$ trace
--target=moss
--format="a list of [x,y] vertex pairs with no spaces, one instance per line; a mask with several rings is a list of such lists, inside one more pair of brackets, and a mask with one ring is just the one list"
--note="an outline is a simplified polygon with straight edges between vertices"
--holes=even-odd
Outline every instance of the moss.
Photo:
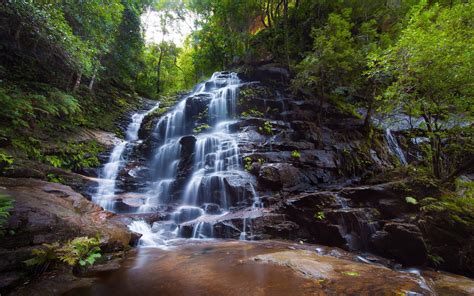
[[193,132],[196,133],[200,133],[204,131],[209,129],[211,127],[207,124],[203,124],[199,125],[193,129]]
[[250,109],[241,113],[241,116],[246,117],[255,117],[260,118],[264,117],[264,113],[257,110],[258,109],[252,108],[254,109]]

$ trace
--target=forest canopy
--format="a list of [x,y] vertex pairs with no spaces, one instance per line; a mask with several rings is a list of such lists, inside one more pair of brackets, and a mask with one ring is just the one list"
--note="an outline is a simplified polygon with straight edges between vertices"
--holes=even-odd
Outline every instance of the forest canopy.
[[[30,119],[66,117],[72,122],[87,125],[93,121],[91,110],[82,92],[86,89],[93,94],[97,83],[129,90],[150,98],[166,97],[188,89],[217,70],[248,67],[268,63],[278,64],[287,70],[292,78],[289,87],[294,94],[319,102],[320,106],[332,103],[357,116],[363,116],[370,136],[374,118],[397,111],[419,120],[416,129],[429,138],[430,167],[437,178],[448,177],[473,151],[472,134],[474,58],[474,5],[472,1],[454,0],[386,0],[344,0],[336,1],[314,0],[154,0],[90,0],[75,4],[70,1],[23,1],[6,1],[1,8],[2,67],[0,71],[3,81],[0,90],[0,100],[4,108],[1,121],[12,122],[11,127],[0,132],[8,139],[17,127],[29,126]],[[161,38],[147,43],[142,15],[151,10],[158,13]],[[177,31],[184,20],[193,30],[180,44],[165,38],[172,30]],[[449,150],[451,161],[443,160],[442,154]],[[9,84],[17,79],[23,83]]]

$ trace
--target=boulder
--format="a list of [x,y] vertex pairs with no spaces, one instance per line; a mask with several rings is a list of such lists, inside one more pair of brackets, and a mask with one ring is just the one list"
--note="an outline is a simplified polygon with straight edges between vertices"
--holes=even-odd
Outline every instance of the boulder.
[[390,222],[385,224],[382,231],[377,231],[372,237],[370,242],[374,250],[382,255],[395,259],[407,266],[417,266],[425,264],[427,259],[427,248],[419,228],[414,224],[394,222]]
[[262,165],[258,177],[258,182],[264,187],[276,191],[282,189],[286,191],[302,191],[310,186],[310,182],[306,176],[298,169],[291,164],[287,163],[271,163]]
[[11,216],[5,226],[8,234],[0,239],[0,244],[2,248],[0,272],[7,272],[13,270],[19,271],[24,268],[23,260],[31,257],[31,249],[44,243],[51,243],[65,241],[80,236],[94,237],[99,234],[101,240],[101,247],[103,251],[111,251],[123,249],[132,241],[132,235],[124,223],[120,222],[114,214],[104,211],[97,205],[89,201],[82,195],[74,191],[71,187],[56,183],[51,183],[34,179],[19,178],[15,179],[0,178],[0,192],[13,197],[15,201]]

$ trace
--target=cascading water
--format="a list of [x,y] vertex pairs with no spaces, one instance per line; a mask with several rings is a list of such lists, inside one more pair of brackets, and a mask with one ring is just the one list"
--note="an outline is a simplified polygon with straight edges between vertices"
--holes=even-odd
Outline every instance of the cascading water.
[[399,160],[402,165],[407,165],[408,163],[402,150],[399,145],[397,140],[393,135],[390,129],[386,129],[385,135],[390,150]]
[[93,201],[101,206],[106,210],[110,211],[114,211],[114,203],[113,198],[116,191],[116,180],[119,172],[124,163],[123,155],[128,147],[138,141],[138,133],[144,118],[148,114],[159,108],[159,103],[150,109],[144,112],[132,114],[132,119],[126,130],[126,140],[121,142],[114,147],[107,162],[102,169],[99,175],[98,185],[96,193],[93,196]]
[[[130,226],[131,230],[145,234],[145,238],[141,241],[141,245],[165,245],[167,241],[182,233],[181,227],[186,224],[191,225],[193,231],[186,236],[194,238],[208,238],[213,237],[214,225],[219,217],[228,213],[229,209],[247,198],[245,191],[236,194],[229,191],[228,178],[235,177],[245,173],[240,159],[237,138],[231,131],[231,126],[237,122],[234,118],[236,114],[236,103],[240,81],[235,73],[221,72],[215,72],[209,81],[198,85],[194,91],[177,104],[175,108],[161,118],[155,127],[155,136],[159,144],[150,165],[153,171],[151,184],[146,193],[147,198],[144,204],[139,208],[139,212],[153,212],[174,204],[180,205],[168,217],[166,221],[155,222],[152,228],[143,221],[136,221]],[[198,125],[196,116],[203,120],[202,116],[191,115],[198,102],[205,102],[205,106],[201,112],[206,115],[204,120],[209,128],[205,131],[194,136],[192,159],[192,163],[189,175],[184,183],[177,185],[179,181],[179,169],[182,164],[183,139],[193,133],[193,129]],[[244,184],[250,191],[254,207],[260,207],[260,202],[251,184]],[[150,240],[150,231],[154,232],[155,238]]]

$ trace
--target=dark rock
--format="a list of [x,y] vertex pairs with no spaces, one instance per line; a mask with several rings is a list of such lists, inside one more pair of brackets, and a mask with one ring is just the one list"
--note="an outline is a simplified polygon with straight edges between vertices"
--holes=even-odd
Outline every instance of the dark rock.
[[45,173],[33,168],[25,167],[12,167],[2,172],[4,176],[10,178],[29,178],[40,179],[44,179],[46,178],[46,174]]
[[222,212],[220,206],[217,204],[210,203],[206,203],[202,205],[202,207],[204,210],[206,214],[215,215],[221,214]]
[[249,67],[245,73],[239,73],[240,78],[246,81],[259,81],[266,84],[273,85],[277,85],[279,86],[288,84],[289,78],[289,74],[288,70],[277,64],[267,64],[256,67]]
[[173,190],[175,194],[175,196],[179,196],[180,193],[184,186],[184,185],[191,175],[193,170],[194,150],[195,145],[196,141],[196,137],[192,136],[185,136],[180,139],[181,149],[181,154],[177,172],[176,180],[173,186]]
[[403,264],[409,266],[416,266],[425,264],[427,259],[427,252],[426,245],[419,228],[415,225],[406,223],[388,222],[384,227],[382,231],[377,231],[371,240],[374,250],[381,254],[400,261]]
[[0,292],[6,291],[13,287],[18,285],[24,276],[24,274],[17,272],[9,272],[7,273],[0,273]]
[[[205,94],[200,94],[189,97],[186,101],[185,110],[186,118],[193,118],[198,119],[198,118],[201,114],[207,110],[210,101],[211,101],[212,97],[208,94],[203,93]],[[206,87],[210,87],[208,84]],[[202,119],[207,119],[207,117],[206,117]]]
[[292,165],[287,163],[277,163],[275,164],[264,164],[261,168],[258,177],[258,182],[267,188],[275,191],[278,190],[283,189],[287,191],[302,191],[308,187],[310,182],[306,176],[302,174],[300,170],[296,168]]
[[101,263],[86,267],[77,267],[73,269],[73,272],[75,276],[82,277],[98,277],[103,276],[117,270],[121,267],[121,261],[124,259],[120,258],[116,258],[108,261],[104,263]]
[[131,231],[131,235],[130,244],[132,246],[137,246],[139,241],[142,236],[142,234],[135,232]]

